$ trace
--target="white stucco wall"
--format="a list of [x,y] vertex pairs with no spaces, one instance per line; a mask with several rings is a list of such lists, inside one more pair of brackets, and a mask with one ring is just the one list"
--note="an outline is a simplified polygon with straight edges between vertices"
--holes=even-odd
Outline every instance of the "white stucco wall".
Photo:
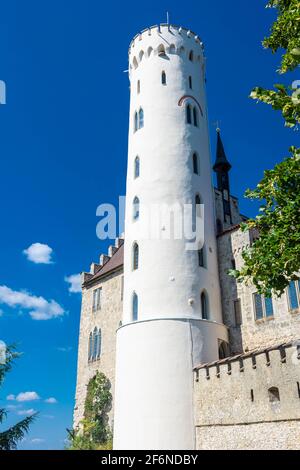
[[126,450],[131,449],[158,449],[162,450],[195,449],[195,436],[193,408],[193,367],[200,362],[204,362],[210,357],[216,357],[218,353],[218,339],[227,340],[227,331],[225,327],[208,321],[197,320],[162,319],[134,323],[126,325],[118,330],[117,343],[116,381],[115,390],[116,395],[115,408],[114,431],[114,449]]

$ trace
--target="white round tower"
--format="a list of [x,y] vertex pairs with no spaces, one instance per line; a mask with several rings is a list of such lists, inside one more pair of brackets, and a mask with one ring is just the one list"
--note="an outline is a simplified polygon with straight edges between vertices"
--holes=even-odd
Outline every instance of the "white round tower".
[[[129,72],[131,93],[126,205],[125,237],[123,325],[118,329],[117,338],[114,438],[114,449],[193,449],[195,440],[193,412],[193,365],[218,359],[220,342],[228,341],[226,328],[222,323],[220,292],[218,273],[214,207],[205,87],[203,46],[198,36],[185,28],[169,25],[161,25],[144,30],[133,39],[129,51]],[[204,203],[204,246],[202,250],[189,250],[185,236],[168,238],[168,229],[159,217],[155,218],[158,237],[145,232],[150,207],[182,207],[187,204],[195,205]]]

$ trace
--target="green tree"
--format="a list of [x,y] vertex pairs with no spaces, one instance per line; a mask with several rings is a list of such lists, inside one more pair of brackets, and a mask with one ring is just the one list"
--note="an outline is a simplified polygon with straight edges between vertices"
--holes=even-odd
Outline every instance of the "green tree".
[[[254,191],[246,191],[246,197],[261,201],[260,213],[255,219],[251,219],[241,226],[243,230],[255,229],[259,234],[259,238],[248,248],[243,251],[244,266],[239,270],[231,270],[230,274],[237,278],[239,282],[253,282],[260,293],[270,296],[272,292],[281,295],[292,279],[299,279],[300,255],[300,148],[290,147],[290,156],[270,170],[265,172],[262,180]],[[281,65],[278,72],[282,74],[295,69],[300,63],[300,0],[270,0],[267,6],[277,8],[278,12],[277,19],[272,27],[270,36],[263,41],[264,48],[271,49],[274,54],[279,50],[283,50]],[[273,109],[281,111],[286,126],[297,129],[300,122],[300,89],[295,86],[287,87],[277,83],[274,90],[268,90],[258,87],[253,90],[250,96],[254,99],[271,105]]]
[[110,390],[110,383],[106,376],[101,372],[97,371],[94,377],[91,378],[87,386],[87,393],[85,401],[84,413],[84,417],[80,424],[79,428],[68,432],[70,444],[68,447],[69,450],[89,450],[112,449],[112,434],[109,426],[108,417],[108,413],[111,409],[112,397]]
[[[30,425],[34,420],[37,414],[35,414],[22,420],[13,426],[0,433],[0,450],[14,450],[17,448],[17,444],[25,435],[29,430]],[[10,371],[12,367],[15,358],[19,357],[19,354],[15,350],[13,346],[6,348],[4,360],[0,362],[0,386],[2,385],[5,377],[6,373]],[[2,424],[7,415],[7,413],[4,408],[0,408],[0,425]]]

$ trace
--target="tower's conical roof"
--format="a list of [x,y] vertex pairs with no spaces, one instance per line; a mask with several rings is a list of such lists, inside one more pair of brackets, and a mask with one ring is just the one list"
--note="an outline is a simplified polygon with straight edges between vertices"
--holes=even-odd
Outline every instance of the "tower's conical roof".
[[228,171],[230,170],[232,166],[231,165],[227,159],[224,148],[220,133],[220,129],[217,129],[217,143],[216,160],[213,169],[215,172],[222,171]]

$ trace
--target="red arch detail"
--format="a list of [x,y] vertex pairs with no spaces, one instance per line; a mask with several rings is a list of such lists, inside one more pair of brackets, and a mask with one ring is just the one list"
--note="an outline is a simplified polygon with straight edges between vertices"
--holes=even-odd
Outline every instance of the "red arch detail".
[[183,98],[182,96],[178,102],[178,106],[182,106],[185,100],[187,99],[191,99],[196,102],[197,106],[198,105],[202,118],[203,116],[203,112],[200,104],[197,100],[197,99],[190,95],[184,95]]

